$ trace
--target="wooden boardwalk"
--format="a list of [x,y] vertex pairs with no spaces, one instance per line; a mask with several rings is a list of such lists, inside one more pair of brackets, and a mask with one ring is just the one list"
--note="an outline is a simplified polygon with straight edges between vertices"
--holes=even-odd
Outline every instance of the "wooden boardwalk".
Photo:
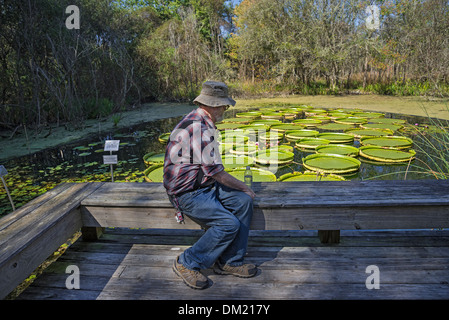
[[[98,240],[93,242],[77,241],[30,286],[17,299],[187,299],[200,300],[213,299],[218,300],[227,299],[358,299],[449,299],[449,230],[413,231],[342,231],[341,244],[327,245],[320,243],[315,231],[251,231],[247,261],[258,265],[261,271],[255,278],[245,279],[214,274],[212,270],[203,271],[212,280],[206,290],[193,290],[184,285],[171,269],[173,259],[201,235],[202,230],[145,230],[118,228],[107,228],[105,234]],[[71,265],[77,266],[80,271],[80,290],[68,290],[65,285],[68,275],[66,268]],[[379,267],[380,289],[367,289],[365,282],[370,275],[365,269],[372,265]]]

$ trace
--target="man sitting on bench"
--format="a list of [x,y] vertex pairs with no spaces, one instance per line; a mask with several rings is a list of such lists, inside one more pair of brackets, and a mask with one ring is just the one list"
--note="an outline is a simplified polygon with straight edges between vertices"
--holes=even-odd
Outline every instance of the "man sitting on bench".
[[199,107],[184,117],[171,133],[167,146],[164,164],[164,186],[171,202],[178,211],[178,215],[181,220],[183,213],[206,229],[204,235],[191,247],[186,250],[175,259],[173,267],[174,272],[191,288],[200,289],[206,288],[208,284],[208,278],[201,273],[200,269],[206,269],[214,265],[214,271],[219,274],[230,274],[240,277],[253,277],[257,271],[256,265],[243,263],[247,248],[249,231],[253,210],[253,201],[255,194],[247,185],[224,171],[217,143],[211,137],[215,136],[215,124],[223,119],[224,112],[230,105],[234,106],[236,102],[228,96],[228,87],[222,82],[206,81],[203,85],[201,93],[194,101]]

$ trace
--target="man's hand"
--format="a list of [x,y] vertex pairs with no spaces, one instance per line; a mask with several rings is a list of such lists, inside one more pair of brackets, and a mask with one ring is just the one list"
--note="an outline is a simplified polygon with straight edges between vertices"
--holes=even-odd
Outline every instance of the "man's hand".
[[231,188],[239,190],[246,193],[247,194],[253,199],[257,196],[256,195],[251,188],[249,188],[246,184],[239,180],[234,177],[225,171],[222,171],[212,176],[216,181]]

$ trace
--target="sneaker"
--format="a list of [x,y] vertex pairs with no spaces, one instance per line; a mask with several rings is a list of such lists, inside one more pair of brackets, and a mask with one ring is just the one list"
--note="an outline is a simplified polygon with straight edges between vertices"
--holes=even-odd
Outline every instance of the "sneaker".
[[230,275],[228,274],[233,275],[239,277],[245,278],[249,278],[255,276],[257,272],[257,268],[255,265],[251,264],[244,264],[240,266],[221,265],[218,261],[215,264],[213,269],[215,273],[219,274]]
[[206,277],[198,271],[191,270],[187,268],[178,261],[179,255],[175,260],[173,266],[173,271],[180,277],[181,277],[185,284],[190,287],[196,289],[203,289],[207,287],[208,283],[208,278]]

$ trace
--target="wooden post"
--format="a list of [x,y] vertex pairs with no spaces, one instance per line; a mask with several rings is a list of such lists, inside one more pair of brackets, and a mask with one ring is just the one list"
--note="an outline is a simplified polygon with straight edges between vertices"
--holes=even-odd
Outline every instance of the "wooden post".
[[321,243],[326,244],[336,244],[340,243],[340,230],[318,230],[318,235],[320,239]]
[[101,227],[83,227],[85,226],[81,227],[82,237],[83,241],[95,241],[99,239],[104,232],[105,228]]

